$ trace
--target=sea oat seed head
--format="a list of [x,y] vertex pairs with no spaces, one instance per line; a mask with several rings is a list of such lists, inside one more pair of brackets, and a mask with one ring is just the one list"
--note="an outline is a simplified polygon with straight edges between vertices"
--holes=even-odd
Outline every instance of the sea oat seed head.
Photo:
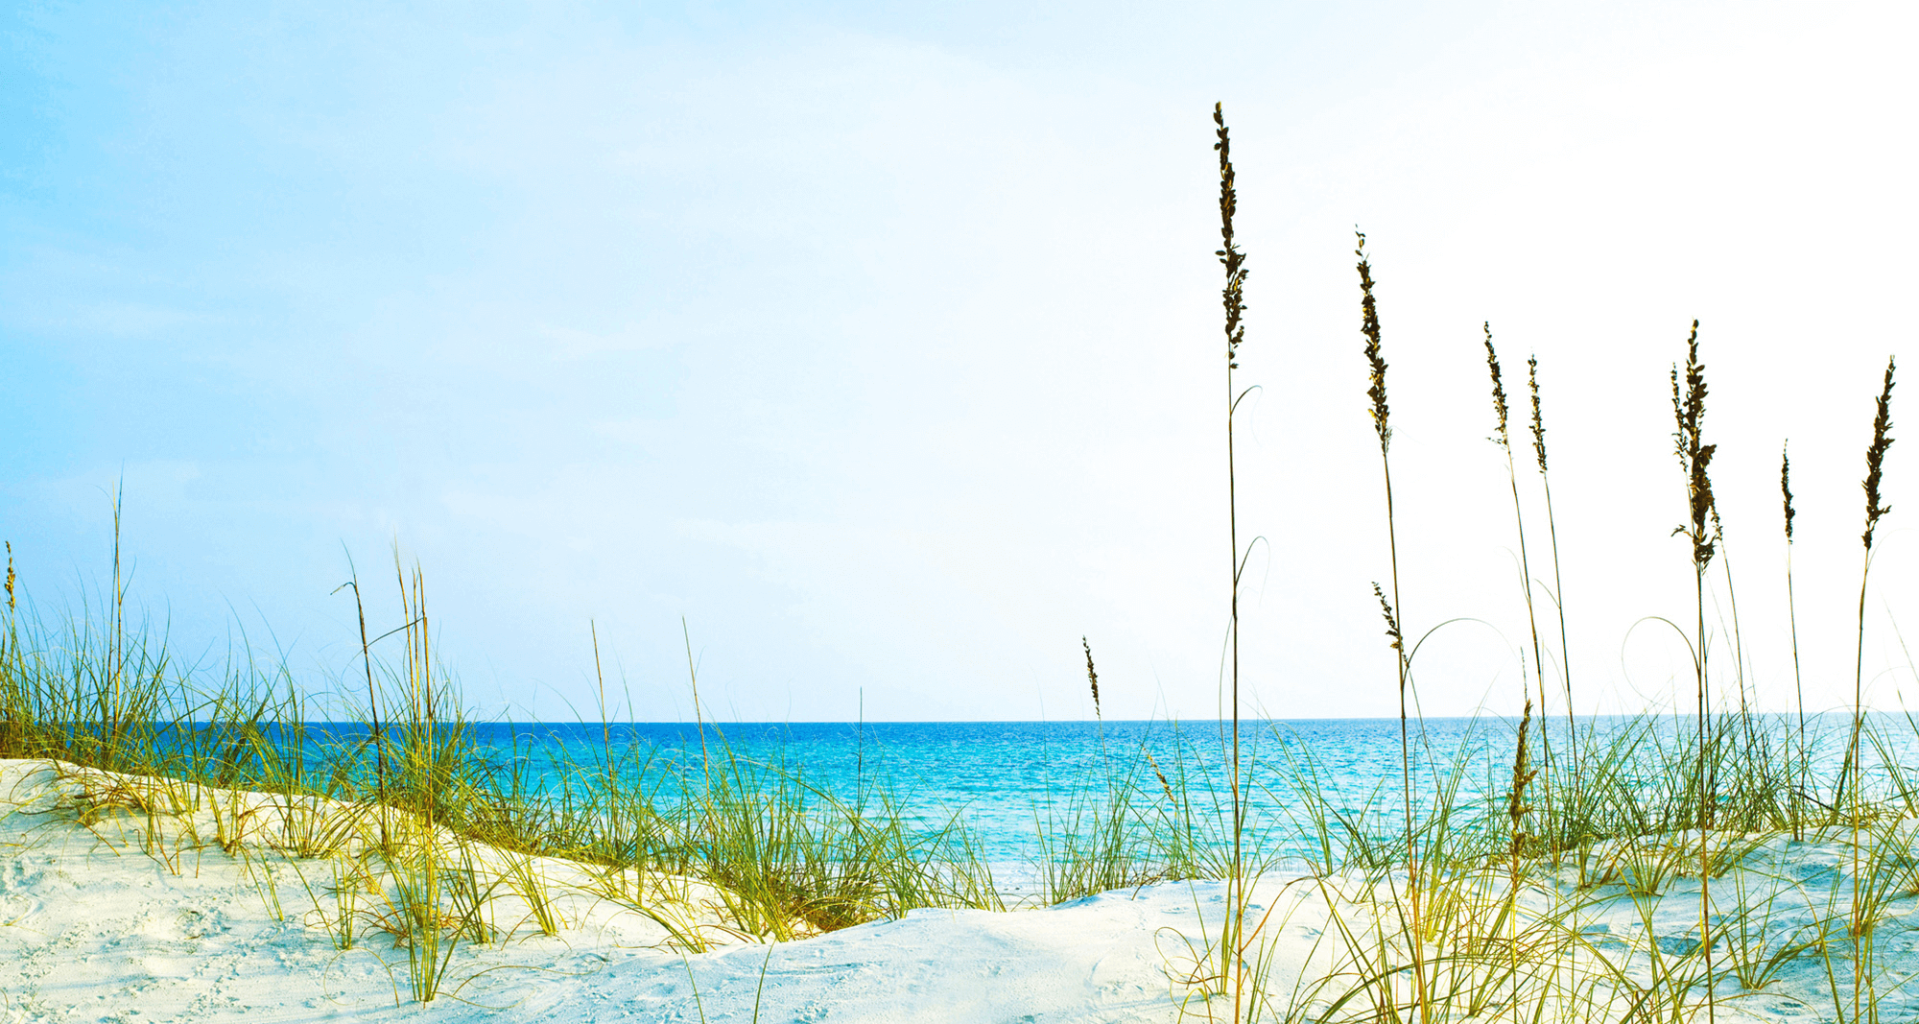
[[1178,804],[1168,780],[1150,751],[1146,756],[1163,791],[1170,803]]
[[1547,470],[1547,452],[1544,440],[1544,432],[1540,393],[1537,381],[1537,362],[1536,355],[1530,355],[1528,359],[1528,382],[1531,394],[1532,414],[1532,429],[1534,444],[1539,470],[1543,475]]
[[1383,454],[1388,450],[1391,436],[1386,386],[1387,365],[1381,354],[1381,333],[1373,291],[1374,282],[1370,272],[1369,261],[1364,251],[1365,235],[1356,229],[1357,244],[1355,254],[1358,258],[1357,270],[1360,278],[1362,293],[1362,333],[1366,340],[1364,352],[1369,364],[1370,384],[1367,394],[1371,402],[1370,412]]
[[1780,478],[1784,512],[1784,531],[1787,542],[1791,543],[1793,539],[1793,520],[1796,515],[1793,504],[1793,495],[1790,489],[1789,476],[1789,441],[1782,444],[1782,456]]
[[1244,267],[1245,256],[1235,246],[1233,219],[1236,212],[1235,174],[1230,158],[1230,142],[1228,129],[1223,119],[1223,106],[1216,102],[1214,114],[1217,140],[1213,147],[1219,154],[1221,232],[1223,248],[1215,252],[1225,269],[1226,282],[1222,296],[1225,313],[1228,369],[1237,369],[1237,348],[1243,340],[1244,330],[1240,317],[1246,308],[1243,302],[1243,284],[1249,273]]
[[1082,642],[1085,652],[1087,673],[1092,697],[1097,715],[1103,716],[1101,712],[1099,689],[1093,659],[1087,639],[1083,635]]
[[1378,582],[1373,582],[1373,589],[1381,607],[1392,649],[1403,652],[1403,638],[1393,609]]
[[1690,523],[1675,529],[1674,535],[1684,534],[1692,544],[1695,569],[1701,572],[1714,555],[1717,532],[1707,530],[1707,523],[1718,518],[1708,469],[1717,446],[1702,443],[1702,430],[1708,390],[1699,356],[1698,335],[1699,321],[1694,319],[1688,341],[1688,353],[1682,390],[1679,368],[1675,365],[1671,372],[1672,398],[1676,424],[1675,451],[1686,474]]
[[1894,441],[1889,432],[1892,425],[1889,413],[1890,394],[1894,384],[1895,361],[1889,357],[1881,393],[1877,400],[1873,440],[1867,454],[1868,475],[1862,485],[1867,495],[1866,525],[1862,540],[1866,549],[1870,551],[1878,519],[1891,511],[1889,506],[1881,506],[1880,488],[1884,455]]
[[1493,403],[1496,419],[1496,436],[1490,439],[1503,448],[1510,450],[1510,442],[1508,428],[1509,411],[1506,395],[1503,389],[1502,371],[1495,352],[1489,322],[1483,324],[1485,335],[1484,341],[1492,386]]
[[1515,829],[1514,842],[1516,851],[1523,837],[1517,830],[1520,819],[1532,809],[1524,804],[1524,791],[1538,772],[1529,768],[1529,756],[1528,733],[1532,704],[1529,695],[1525,700],[1522,717],[1518,733],[1512,779],[1512,788],[1509,794],[1508,815]]

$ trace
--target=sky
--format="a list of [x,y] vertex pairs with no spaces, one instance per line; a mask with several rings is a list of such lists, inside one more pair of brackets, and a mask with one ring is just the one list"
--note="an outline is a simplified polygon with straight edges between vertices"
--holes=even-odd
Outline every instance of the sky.
[[[357,570],[375,631],[400,623],[394,559],[424,572],[439,651],[476,715],[597,718],[596,637],[616,715],[690,719],[689,654],[705,713],[734,720],[1089,719],[1082,636],[1093,647],[1106,717],[1208,719],[1222,713],[1230,579],[1214,102],[1231,126],[1249,310],[1236,383],[1252,387],[1235,422],[1245,712],[1297,719],[1397,714],[1395,668],[1371,585],[1393,585],[1379,450],[1367,412],[1353,231],[1367,232],[1388,369],[1399,604],[1425,714],[1517,713],[1534,665],[1511,484],[1494,432],[1481,325],[1489,323],[1513,393],[1537,356],[1552,475],[1552,530],[1523,433],[1517,480],[1552,714],[1565,713],[1554,593],[1563,590],[1573,704],[1581,713],[1693,706],[1684,629],[1696,615],[1668,378],[1696,317],[1711,391],[1705,430],[1726,537],[1705,599],[1715,691],[1769,709],[1846,706],[1859,657],[1869,703],[1896,708],[1914,685],[1899,626],[1919,622],[1918,447],[1892,447],[1858,654],[1864,455],[1886,359],[1910,354],[1919,205],[1914,196],[1915,9],[1903,4],[1640,3],[293,4],[9,4],[0,21],[0,519],[33,613],[52,623],[96,605],[110,586],[116,490],[131,602],[185,664],[213,673],[244,649],[320,692],[359,669],[352,597],[335,589]],[[1790,620],[1778,470],[1790,438],[1797,507]]]

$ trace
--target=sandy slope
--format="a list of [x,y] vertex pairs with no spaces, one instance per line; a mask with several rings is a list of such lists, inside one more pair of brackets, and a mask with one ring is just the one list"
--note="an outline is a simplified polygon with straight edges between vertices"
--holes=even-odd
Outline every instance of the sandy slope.
[[[326,820],[323,806],[304,819],[262,795],[203,791],[170,831],[153,836],[136,808],[125,779],[36,763],[0,761],[0,1021],[249,1022],[413,1019],[511,1021],[753,1021],[775,1021],[1127,1022],[1204,1018],[1206,1003],[1178,980],[1195,972],[1195,952],[1224,905],[1221,885],[1170,883],[1019,913],[923,911],[798,942],[767,946],[730,931],[718,891],[686,880],[657,879],[642,912],[602,893],[592,872],[562,861],[536,862],[564,927],[544,936],[523,897],[502,882],[486,912],[492,941],[463,944],[453,955],[444,996],[427,1008],[409,1000],[407,954],[376,922],[391,909],[388,878],[357,882],[360,942],[341,952],[327,928],[338,917],[335,866],[353,858],[301,858],[276,849],[299,837],[289,822]],[[1326,899],[1369,884],[1351,879],[1262,883],[1254,914],[1274,908],[1265,925],[1272,989],[1285,993],[1337,969],[1342,948]],[[1649,943],[1682,955],[1697,919],[1698,888],[1676,879],[1648,918],[1618,885],[1593,891],[1574,921],[1593,957],[1607,952],[1642,979],[1651,962],[1630,952]],[[1841,863],[1833,845],[1780,841],[1750,850],[1747,891],[1773,895],[1767,926],[1774,939],[1806,935],[1831,902]],[[1761,993],[1723,984],[1719,1020],[1811,1021],[1832,1017],[1832,999],[1820,990],[1827,960],[1801,954]],[[1908,898],[1880,931],[1881,957],[1919,972]],[[679,951],[663,921],[712,945],[706,952]],[[483,877],[507,863],[495,850],[468,850]],[[1914,1003],[1902,987],[1886,1003],[1896,1016]]]
[[[413,1019],[476,1020],[689,1020],[750,1021],[758,998],[763,1021],[1023,1020],[1154,1021],[1169,1019],[1173,1008],[1152,933],[1162,926],[1193,928],[1193,892],[1108,895],[1037,913],[926,912],[771,948],[728,933],[712,889],[684,881],[670,910],[716,948],[683,956],[660,923],[593,892],[585,872],[559,861],[542,862],[566,926],[555,936],[542,935],[522,899],[502,886],[491,915],[500,934],[488,945],[465,943],[454,953],[445,995],[424,1010],[408,997],[407,952],[377,927],[363,926],[361,943],[342,953],[325,927],[337,904],[331,859],[289,857],[271,848],[283,836],[258,813],[246,819],[247,838],[231,855],[221,847],[214,811],[198,810],[195,836],[176,827],[149,844],[143,815],[112,791],[127,780],[38,763],[0,760],[0,981],[5,1021],[246,1022]],[[270,797],[209,791],[252,810],[275,809]],[[372,920],[384,905],[366,895],[361,917]]]

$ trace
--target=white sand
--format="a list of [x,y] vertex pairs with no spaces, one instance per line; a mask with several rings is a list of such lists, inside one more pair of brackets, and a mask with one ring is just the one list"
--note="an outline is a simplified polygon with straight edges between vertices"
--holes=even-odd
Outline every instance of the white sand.
[[[392,911],[391,878],[369,869],[375,884],[355,883],[360,942],[343,953],[327,927],[338,915],[334,865],[377,862],[377,858],[297,857],[277,848],[342,809],[315,805],[290,815],[261,794],[173,791],[174,800],[200,802],[157,834],[147,831],[148,815],[125,806],[140,782],[40,763],[0,760],[0,1021],[244,1022],[429,1019],[453,1021],[753,1021],[790,1021],[1113,1022],[1206,1018],[1205,997],[1182,982],[1225,903],[1221,884],[1169,883],[1026,912],[928,911],[771,947],[738,934],[717,890],[684,879],[653,879],[645,903],[653,918],[607,895],[593,872],[563,861],[534,861],[564,927],[544,936],[523,896],[502,881],[484,913],[494,932],[487,943],[464,942],[453,952],[442,997],[424,1008],[410,999],[407,951],[372,923]],[[1326,898],[1361,882],[1264,882],[1255,890],[1256,917],[1269,905],[1270,987],[1282,995],[1325,975],[1341,954]],[[1834,845],[1777,841],[1752,851],[1744,885],[1773,895],[1769,927],[1778,941],[1831,911],[1838,856]],[[1719,1020],[1831,1020],[1824,957],[1797,956],[1758,994],[1722,983]],[[1651,961],[1624,951],[1645,946],[1644,920],[1619,886],[1584,894],[1596,902],[1577,920],[1594,956],[1608,953],[1643,980]],[[1678,953],[1697,924],[1698,883],[1681,878],[1654,907],[1652,933],[1660,945]],[[1903,898],[1878,933],[1880,959],[1896,978],[1919,970],[1911,898]],[[467,851],[481,879],[504,874],[506,858],[484,848]],[[711,945],[706,952],[678,951],[664,922]],[[1915,1008],[1909,984],[1882,1004],[1898,1020]],[[1732,909],[1730,878],[1715,882],[1722,912]],[[1848,963],[1834,954],[1843,981]]]

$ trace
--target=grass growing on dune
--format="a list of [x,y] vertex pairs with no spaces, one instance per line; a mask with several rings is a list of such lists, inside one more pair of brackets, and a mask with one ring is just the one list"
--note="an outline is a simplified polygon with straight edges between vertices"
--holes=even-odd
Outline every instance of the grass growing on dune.
[[[138,823],[146,850],[178,873],[186,853],[217,848],[276,871],[251,851],[258,843],[295,862],[326,861],[333,897],[315,899],[333,942],[348,949],[368,927],[387,931],[406,949],[411,995],[423,1003],[440,996],[463,942],[484,943],[486,907],[509,893],[526,905],[540,932],[558,931],[554,896],[537,866],[545,858],[563,858],[590,868],[592,894],[657,920],[686,948],[701,949],[726,936],[784,940],[933,906],[998,907],[998,894],[975,841],[955,816],[943,826],[908,822],[888,788],[872,779],[846,794],[810,782],[804,766],[748,757],[710,727],[701,731],[704,757],[689,758],[638,745],[616,746],[606,730],[597,750],[545,772],[518,742],[504,754],[477,741],[454,682],[436,656],[421,574],[396,571],[403,622],[385,637],[365,640],[364,703],[338,693],[319,700],[297,687],[285,668],[241,660],[213,679],[175,664],[162,642],[128,621],[118,583],[106,614],[82,615],[48,628],[20,606],[11,574],[5,630],[0,635],[0,757],[44,760],[150,783],[103,783],[93,800],[101,810]],[[711,885],[720,911],[717,924],[696,927],[676,918],[675,878]],[[489,880],[474,871],[475,850],[507,857]],[[212,801],[208,787],[259,795],[228,807]],[[375,875],[387,881],[371,894],[364,883]]]
[[[1714,712],[1705,617],[1706,570],[1722,538],[1708,468],[1716,448],[1701,438],[1706,388],[1695,323],[1684,370],[1672,372],[1676,448],[1686,478],[1687,522],[1676,532],[1688,541],[1695,579],[1694,668],[1696,699],[1690,731],[1647,718],[1604,729],[1569,727],[1566,758],[1529,767],[1530,698],[1523,701],[1504,819],[1459,813],[1458,754],[1424,773],[1428,801],[1414,801],[1411,768],[1402,767],[1403,865],[1380,853],[1393,848],[1340,814],[1323,814],[1314,823],[1324,838],[1335,820],[1349,840],[1343,862],[1327,864],[1323,877],[1346,880],[1331,898],[1334,937],[1317,946],[1279,1019],[1428,1021],[1473,1019],[1714,1020],[1731,1003],[1760,996],[1793,972],[1801,989],[1823,990],[1832,1020],[1871,1021],[1911,981],[1874,958],[1874,935],[1917,899],[1909,773],[1896,754],[1900,738],[1870,725],[1856,693],[1842,752],[1815,774],[1805,721],[1754,715],[1742,696],[1736,713]],[[1809,835],[1840,856],[1823,890],[1764,862],[1777,843]],[[1868,563],[1889,423],[1890,364],[1868,454]],[[1362,271],[1369,357],[1377,346],[1370,276]],[[1867,785],[1861,736],[1876,749],[1877,784]],[[1391,606],[1375,585],[1396,649],[1404,646]],[[1487,341],[1497,411],[1504,411],[1495,355]],[[1692,901],[1691,926],[1684,926],[1673,901]],[[1395,869],[1407,873],[1406,895],[1389,883]],[[1317,785],[1317,775],[1295,773],[1302,785]],[[1309,792],[1300,797],[1308,807],[1326,800]],[[1735,633],[1732,657],[1744,658]]]
[[[1204,997],[1184,1002],[1186,1015],[1252,1021],[1567,1019],[1673,1021],[1710,1017],[1744,1000],[1815,996],[1829,1019],[1869,1021],[1913,1011],[1911,985],[1872,940],[1919,906],[1919,774],[1908,768],[1919,728],[1855,708],[1843,723],[1736,712],[1576,721],[1555,739],[1556,758],[1534,755],[1547,724],[1521,701],[1509,746],[1498,720],[1479,721],[1447,749],[1404,732],[1390,785],[1355,791],[1319,748],[1277,724],[1243,730],[1236,773],[1229,738],[1212,751],[1178,729],[1117,743],[1101,724],[1099,756],[1034,809],[1042,904],[1159,881],[1244,878],[1245,916],[1193,938],[1193,957],[1168,969]],[[652,917],[689,953],[730,937],[782,941],[929,906],[1004,908],[979,839],[955,820],[928,828],[910,800],[864,766],[852,791],[825,788],[801,762],[748,753],[708,723],[695,750],[622,744],[605,721],[550,786],[530,738],[490,750],[476,739],[453,680],[436,658],[418,572],[397,576],[404,616],[391,639],[368,639],[345,692],[366,701],[309,697],[282,666],[240,660],[221,676],[189,673],[121,610],[46,627],[11,600],[0,644],[0,756],[55,760],[160,782],[100,784],[82,816],[130,820],[142,850],[179,872],[204,848],[250,857],[266,881],[291,869],[307,879],[327,940],[344,950],[389,937],[407,950],[411,996],[423,1001],[459,991],[461,948],[499,942],[516,929],[560,933],[580,891]],[[1261,885],[1290,871],[1327,916],[1303,963],[1281,950],[1285,913]],[[252,792],[266,802],[214,806],[198,835],[165,826],[198,798],[196,783]],[[706,926],[676,915],[674,895],[710,883],[722,920]],[[1786,844],[1799,837],[1837,855],[1819,877],[1796,876]],[[550,857],[586,866],[584,879],[555,880]],[[316,724],[344,709],[359,720],[352,730]],[[1889,444],[1889,412],[1875,429],[1879,465]],[[1096,718],[1099,677],[1083,640]],[[1402,664],[1411,691],[1414,648]]]
[[[1533,447],[1550,537],[1552,585],[1534,579],[1507,393],[1488,323],[1483,345],[1512,502],[1528,634],[1517,697],[1443,742],[1417,714],[1417,635],[1403,631],[1386,380],[1376,281],[1364,234],[1356,242],[1369,413],[1380,449],[1389,577],[1372,585],[1396,664],[1397,737],[1375,782],[1356,784],[1349,763],[1283,724],[1243,718],[1238,616],[1244,567],[1233,447],[1246,270],[1235,232],[1236,182],[1223,110],[1215,106],[1226,347],[1228,614],[1218,741],[1194,742],[1177,725],[1123,741],[1108,730],[1090,641],[1082,640],[1098,745],[1033,800],[1030,854],[1040,905],[1175,880],[1217,883],[1224,897],[1165,964],[1181,1016],[1239,1022],[1689,1021],[1793,1012],[1850,1024],[1919,1017],[1919,941],[1907,940],[1919,903],[1919,721],[1872,715],[1863,703],[1865,607],[1889,448],[1894,364],[1888,360],[1868,448],[1854,703],[1841,716],[1758,714],[1751,705],[1731,571],[1722,573],[1733,628],[1713,632],[1703,612],[1726,556],[1704,427],[1707,391],[1697,320],[1670,375],[1688,562],[1693,570],[1695,621],[1675,628],[1691,652],[1693,704],[1616,719],[1578,718],[1536,358],[1527,359]],[[618,739],[592,623],[599,742],[567,746],[511,729],[503,743],[483,742],[436,647],[422,573],[394,563],[401,618],[384,632],[370,628],[357,571],[347,582],[357,610],[359,664],[320,693],[244,650],[220,673],[181,663],[127,608],[116,503],[112,588],[98,606],[48,625],[23,606],[9,551],[0,646],[0,757],[54,761],[84,783],[69,809],[76,824],[119,836],[177,874],[212,850],[241,859],[279,918],[277,877],[299,876],[325,939],[344,952],[379,937],[406,951],[408,994],[421,1003],[460,993],[462,949],[503,942],[520,930],[557,937],[594,904],[616,905],[658,925],[674,950],[697,954],[725,941],[785,942],[929,907],[1017,908],[961,806],[930,813],[867,760],[863,732],[852,786],[832,785],[798,753],[733,741],[705,713],[686,636],[697,740],[677,749]],[[1793,493],[1783,448],[1781,470],[1795,694],[1802,693],[1792,592]],[[1554,602],[1560,645],[1541,637],[1538,592]],[[1565,704],[1563,728],[1547,686],[1556,667]],[[1729,684],[1740,700],[1713,704]]]
[[[1416,759],[1407,713],[1416,649],[1402,628],[1388,402],[1375,278],[1362,233],[1357,248],[1369,412],[1380,447],[1390,588],[1372,584],[1395,657],[1400,716],[1398,800],[1381,788],[1355,797],[1334,791],[1312,752],[1283,746],[1282,784],[1316,868],[1330,923],[1290,980],[1278,979],[1273,962],[1235,968],[1263,980],[1250,998],[1236,990],[1229,1009],[1200,1004],[1207,1019],[1256,1020],[1707,1020],[1789,978],[1840,1021],[1877,1021],[1895,996],[1908,1017],[1916,979],[1886,974],[1892,961],[1875,958],[1875,936],[1919,894],[1911,773],[1900,761],[1901,738],[1870,724],[1863,701],[1864,606],[1887,449],[1894,366],[1888,361],[1867,455],[1867,501],[1854,695],[1841,757],[1816,760],[1801,697],[1796,722],[1755,714],[1749,699],[1746,651],[1710,468],[1718,446],[1704,440],[1707,388],[1697,320],[1671,376],[1675,450],[1684,476],[1685,518],[1673,533],[1686,541],[1694,583],[1692,628],[1675,627],[1691,650],[1694,699],[1689,730],[1653,717],[1582,728],[1576,716],[1556,524],[1553,520],[1536,357],[1528,360],[1536,464],[1547,507],[1567,721],[1557,759],[1546,723],[1546,651],[1540,635],[1507,398],[1489,324],[1484,338],[1496,423],[1515,511],[1521,580],[1541,717],[1533,735],[1533,700],[1523,685],[1511,770],[1502,795],[1491,777],[1477,793],[1461,786],[1474,753],[1464,745],[1447,760],[1425,747]],[[1786,869],[1777,843],[1809,841],[1834,858],[1822,888]],[[1732,617],[1729,636],[1707,628],[1708,569],[1717,556]],[[1788,462],[1781,452],[1789,601],[1794,514]],[[1721,675],[1737,689],[1736,714],[1714,710]],[[1730,670],[1708,662],[1708,652],[1720,641],[1730,647]],[[1221,947],[1244,953],[1230,917],[1220,933]],[[1862,738],[1877,753],[1876,781],[1868,783]],[[1795,688],[1801,688],[1795,608],[1791,608]],[[1235,849],[1244,827],[1234,818]]]

